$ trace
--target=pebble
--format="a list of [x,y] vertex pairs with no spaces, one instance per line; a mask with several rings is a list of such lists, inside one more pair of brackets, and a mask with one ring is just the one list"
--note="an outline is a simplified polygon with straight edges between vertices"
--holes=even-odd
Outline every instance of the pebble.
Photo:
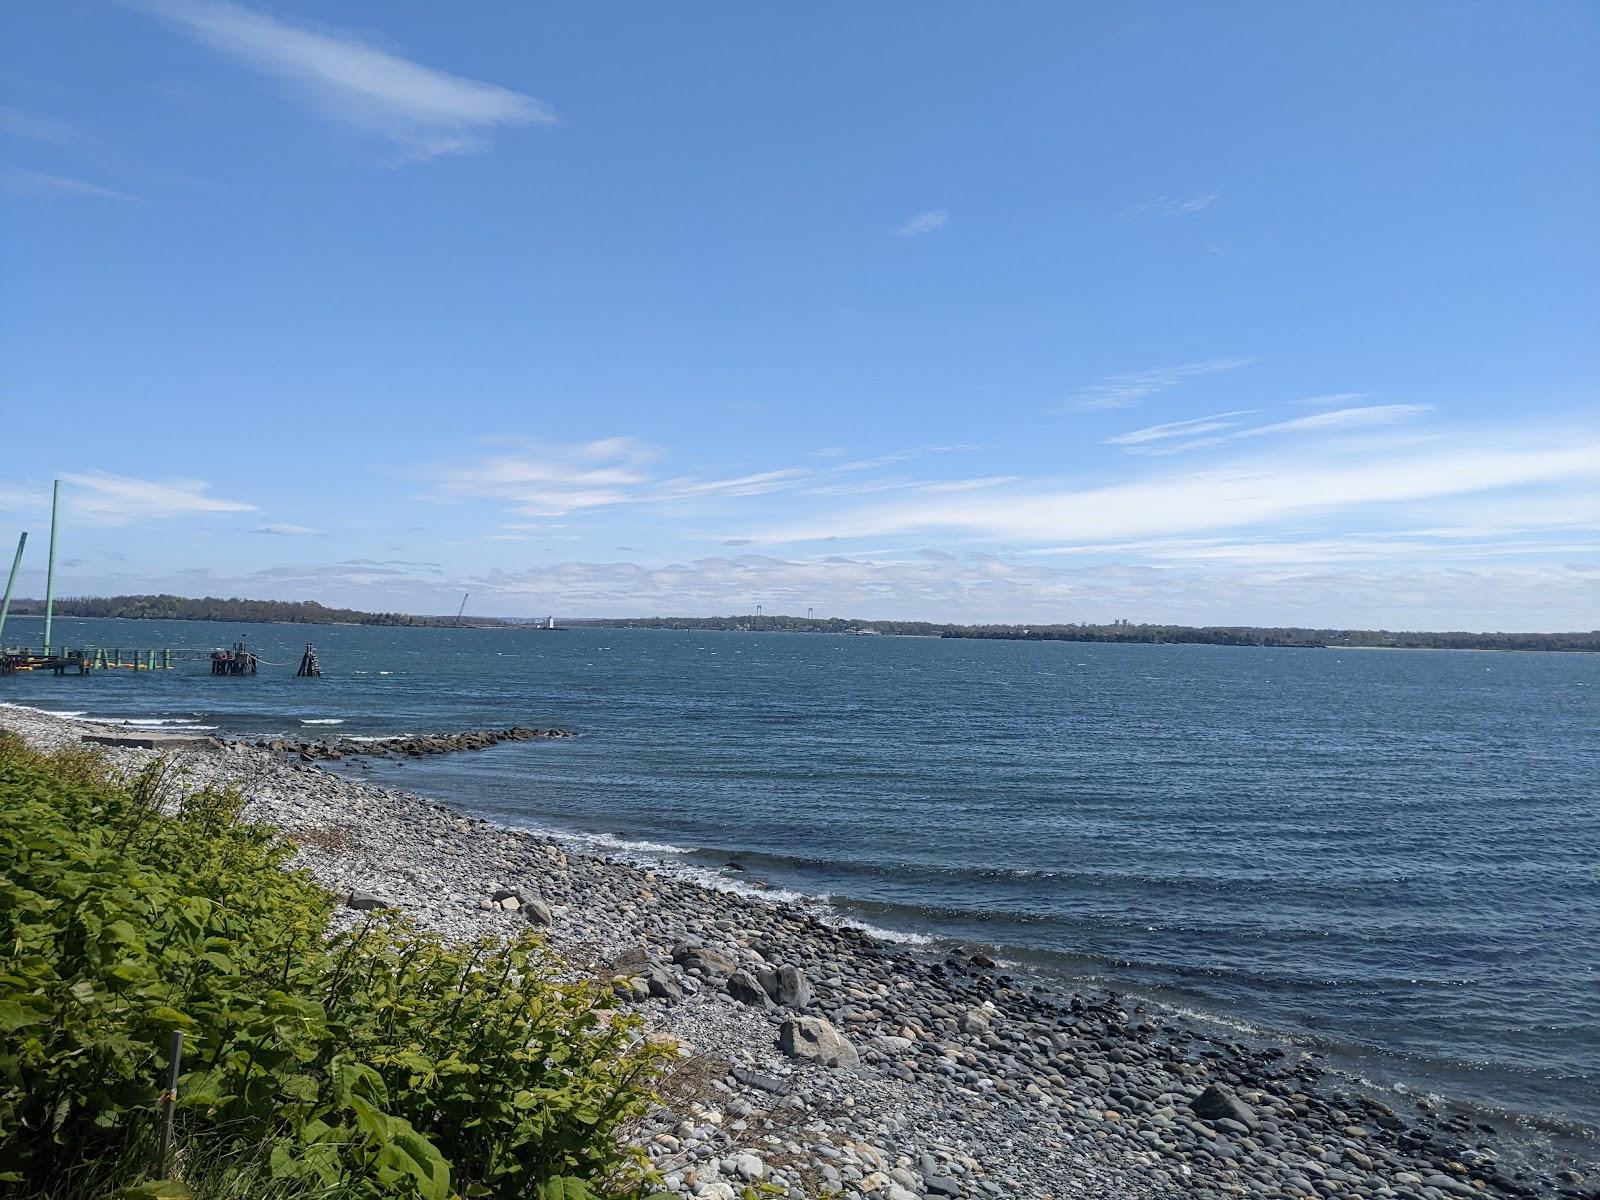
[[[680,1042],[675,1100],[647,1116],[637,1131],[672,1194],[728,1200],[753,1185],[812,1200],[828,1189],[845,1200],[986,1197],[1104,1200],[1293,1196],[1398,1200],[1548,1196],[1594,1200],[1595,1155],[1564,1159],[1548,1147],[1489,1134],[1405,1095],[1381,1101],[1291,1048],[1236,1043],[1107,993],[1056,994],[1004,973],[1008,968],[981,953],[912,954],[792,905],[714,890],[650,864],[586,853],[533,833],[510,830],[400,789],[377,786],[334,761],[328,770],[287,753],[238,743],[180,752],[187,784],[239,783],[250,817],[278,826],[299,848],[294,860],[350,904],[394,906],[453,940],[537,927],[577,974],[612,980],[612,992],[644,1014],[652,1035]],[[21,710],[0,710],[0,723],[43,746],[75,743],[90,724]],[[136,771],[153,753],[116,747],[112,758]]]

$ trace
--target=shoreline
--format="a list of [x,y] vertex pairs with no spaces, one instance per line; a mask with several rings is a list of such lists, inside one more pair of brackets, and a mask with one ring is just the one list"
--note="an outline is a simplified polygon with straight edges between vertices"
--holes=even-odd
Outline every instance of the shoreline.
[[[706,1085],[637,1132],[676,1192],[722,1198],[730,1179],[766,1178],[809,1196],[830,1185],[846,1196],[1032,1196],[1388,1195],[1433,1200],[1452,1195],[1595,1196],[1600,1193],[1553,1155],[1522,1154],[1518,1132],[1486,1133],[1422,1097],[1375,1099],[1294,1046],[1247,1044],[1199,1027],[1207,1022],[1096,990],[1058,992],[977,956],[912,947],[822,920],[806,903],[713,886],[549,833],[498,825],[417,794],[231,742],[207,742],[179,752],[192,784],[235,782],[245,794],[248,817],[269,822],[301,846],[296,860],[333,892],[372,894],[451,938],[524,928],[522,905],[500,907],[491,896],[514,891],[548,909],[550,944],[577,969],[617,974],[653,1029],[691,1045]],[[787,1056],[775,1044],[785,1020],[824,1019],[842,1035],[859,1065],[831,1067]],[[84,732],[123,728],[19,708],[3,708],[0,723],[42,746],[76,743]],[[787,969],[792,986],[750,988],[745,981]],[[136,766],[153,752],[111,747],[112,758]]]

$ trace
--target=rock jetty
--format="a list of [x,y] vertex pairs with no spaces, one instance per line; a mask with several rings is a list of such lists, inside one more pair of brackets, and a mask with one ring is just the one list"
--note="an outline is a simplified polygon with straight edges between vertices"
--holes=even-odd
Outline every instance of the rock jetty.
[[[296,860],[349,902],[344,919],[361,920],[360,908],[391,904],[452,938],[538,927],[576,972],[601,978],[681,1050],[662,1105],[633,1134],[674,1195],[733,1200],[752,1184],[798,1200],[922,1200],[926,1198],[1140,1200],[1304,1197],[1311,1200],[1597,1199],[1600,1153],[1516,1140],[1425,1097],[1365,1090],[1297,1048],[1234,1041],[1175,1014],[1104,992],[1058,993],[967,947],[912,951],[747,888],[733,895],[647,863],[599,856],[533,832],[506,828],[429,800],[246,744],[185,751],[181,764],[194,784],[244,781],[249,816],[276,824],[300,849]],[[77,740],[89,727],[58,718],[6,712],[0,722],[45,745]],[[133,770],[151,758],[151,751],[120,747],[109,752]]]
[[542,729],[518,726],[501,729],[487,729],[448,734],[412,735],[373,739],[343,737],[332,740],[275,738],[256,740],[253,744],[256,748],[276,753],[296,756],[303,760],[335,760],[363,755],[419,758],[430,755],[485,749],[503,743],[555,738],[571,738],[573,733],[560,729]]

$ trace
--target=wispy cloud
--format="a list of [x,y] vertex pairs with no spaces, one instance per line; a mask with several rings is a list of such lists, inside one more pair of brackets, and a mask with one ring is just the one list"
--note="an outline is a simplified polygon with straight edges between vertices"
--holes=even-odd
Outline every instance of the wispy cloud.
[[368,45],[351,33],[337,30],[322,31],[291,25],[226,0],[133,0],[139,8],[163,18],[206,45],[285,82],[330,117],[390,141],[413,160],[477,151],[485,147],[488,131],[500,127],[555,122],[556,116],[541,102],[511,89],[446,73]]
[[537,447],[524,453],[500,455],[453,469],[435,477],[432,498],[449,501],[473,498],[507,501],[512,512],[526,517],[549,517],[577,511],[623,505],[691,504],[793,491],[811,495],[834,495],[920,487],[937,487],[953,490],[995,485],[995,480],[858,479],[861,473],[927,456],[975,448],[967,445],[925,445],[865,459],[821,465],[798,465],[710,478],[691,476],[659,477],[650,470],[661,454],[654,448],[630,438],[609,438],[585,443]]
[[787,488],[812,473],[804,468],[786,468],[771,471],[754,473],[731,478],[699,481],[691,479],[671,479],[660,484],[654,493],[656,497],[662,499],[686,499],[713,496],[753,496]]
[[1241,424],[1237,418],[1255,414],[1260,410],[1235,410],[1197,418],[1149,426],[1105,439],[1105,445],[1134,446],[1176,438],[1186,438],[1215,431],[1231,429]]
[[68,123],[6,106],[0,106],[0,134],[28,139],[60,146],[67,146],[84,140],[81,134]]
[[1415,404],[1374,405],[1335,410],[1244,429],[1229,436],[1237,438],[1284,434],[1336,431],[1392,425],[1409,421],[1432,411],[1432,406]]
[[253,532],[260,534],[294,537],[299,536],[323,536],[321,531],[300,525],[289,523],[273,523],[257,527]]
[[962,496],[958,502],[929,495],[770,529],[757,539],[768,544],[842,538],[874,538],[942,532],[1015,544],[1106,543],[1132,538],[1167,536],[1255,526],[1315,514],[1334,514],[1592,475],[1600,443],[1570,440],[1520,443],[1506,436],[1438,440],[1376,452],[1370,445],[1344,454],[1313,452],[1244,459],[1207,470],[1159,473],[1133,480],[1085,489],[1041,488]]
[[1245,555],[1156,562],[1051,562],[1048,558],[932,550],[809,555],[728,554],[642,563],[586,561],[459,574],[436,563],[363,559],[330,563],[288,564],[230,575],[209,567],[119,576],[79,576],[79,586],[115,591],[146,590],[318,599],[361,608],[454,613],[462,590],[472,591],[474,611],[542,617],[551,608],[574,615],[750,612],[758,602],[769,611],[852,617],[984,621],[1103,621],[1118,617],[1197,624],[1288,624],[1335,628],[1582,629],[1591,624],[1600,565],[1498,563],[1436,566],[1382,557],[1368,564],[1321,560],[1309,546],[1298,562],[1252,561]]
[[1132,453],[1174,453],[1256,437],[1336,433],[1352,430],[1391,426],[1413,420],[1431,411],[1431,405],[1395,404],[1339,409],[1260,425],[1246,426],[1236,418],[1249,412],[1225,413],[1217,416],[1148,427],[1106,439],[1106,444],[1118,445]]
[[1203,360],[1173,367],[1114,375],[1070,397],[1062,411],[1094,411],[1130,407],[1148,397],[1170,389],[1190,380],[1214,374],[1236,370],[1251,365],[1254,361],[1251,357]]
[[200,514],[213,514],[256,511],[256,505],[207,495],[210,485],[202,481],[179,479],[161,481],[139,479],[100,472],[63,475],[63,495],[71,510],[104,523],[115,524],[144,519],[162,519]]
[[991,554],[916,553],[912,554],[833,554],[801,557],[742,554],[647,565],[625,562],[568,562],[518,571],[498,571],[461,581],[491,610],[542,613],[554,594],[572,612],[617,615],[742,612],[761,602],[769,611],[867,618],[1006,621],[1103,621],[1118,617],[1197,623],[1300,624],[1325,627],[1500,629],[1503,612],[1518,612],[1527,628],[1580,628],[1589,617],[1600,568],[1573,566],[1499,567],[1472,571],[1387,564],[1371,570],[1333,570],[1311,561],[1292,567],[1256,563],[1160,565],[1119,562],[1068,566]]
[[942,209],[933,209],[914,214],[893,230],[894,236],[905,238],[916,237],[932,233],[946,226],[950,218],[949,211]]
[[1220,193],[1203,193],[1185,197],[1165,195],[1137,205],[1130,209],[1130,213],[1172,217],[1198,214],[1212,208],[1221,198]]
[[15,195],[43,198],[58,197],[84,197],[143,203],[140,197],[74,178],[28,171],[0,171],[0,189]]
[[[209,496],[209,483],[193,480],[146,480],[99,472],[62,474],[62,501],[65,512],[92,524],[121,525],[136,521],[198,515],[256,511],[256,505]],[[51,489],[42,485],[0,485],[0,509],[48,517]]]
[[1336,407],[1353,405],[1368,398],[1368,394],[1361,392],[1342,392],[1308,397],[1288,402],[1294,406],[1307,407]]
[[514,513],[531,517],[546,517],[624,503],[636,498],[638,488],[650,479],[644,468],[656,455],[651,448],[631,438],[608,438],[572,445],[540,447],[523,454],[496,456],[448,471],[437,479],[434,497],[442,499],[490,498],[507,502]]

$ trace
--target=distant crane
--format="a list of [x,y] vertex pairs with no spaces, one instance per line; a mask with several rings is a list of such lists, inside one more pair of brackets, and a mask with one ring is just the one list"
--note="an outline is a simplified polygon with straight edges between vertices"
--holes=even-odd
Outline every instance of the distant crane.
[[464,593],[455,622],[456,626],[460,627],[462,618],[470,593]]

